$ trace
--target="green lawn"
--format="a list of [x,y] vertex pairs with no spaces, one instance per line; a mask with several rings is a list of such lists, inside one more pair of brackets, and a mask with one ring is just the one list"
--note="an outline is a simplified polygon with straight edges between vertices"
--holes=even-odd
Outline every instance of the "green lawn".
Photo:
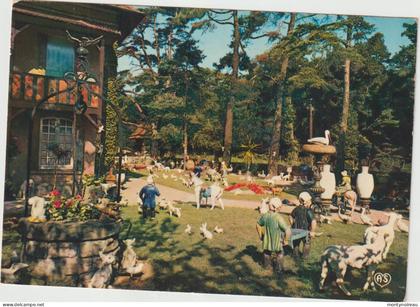
[[[182,218],[171,217],[162,210],[155,221],[144,222],[138,218],[135,208],[129,207],[124,210],[124,215],[133,222],[132,236],[136,238],[136,251],[141,258],[148,259],[153,265],[155,276],[142,288],[153,290],[258,295],[327,298],[345,298],[337,288],[331,286],[331,279],[327,280],[329,288],[323,293],[316,291],[320,272],[319,257],[326,246],[333,244],[355,244],[361,242],[365,227],[360,225],[346,225],[338,223],[331,225],[324,225],[319,229],[325,234],[313,240],[310,258],[306,261],[295,261],[290,256],[286,257],[286,268],[294,272],[281,277],[276,276],[261,267],[260,244],[255,229],[255,224],[258,214],[254,209],[228,208],[223,210],[194,209],[191,204],[182,204]],[[388,260],[379,266],[379,271],[388,272],[392,275],[392,282],[387,288],[364,293],[360,290],[365,278],[364,273],[357,270],[349,271],[345,279],[355,299],[392,301],[403,299],[405,294],[406,272],[407,234],[397,233]],[[212,229],[217,225],[225,230],[223,234],[214,234],[213,240],[204,240],[199,233],[199,225],[203,222],[208,222],[208,229]],[[193,226],[193,234],[189,236],[183,232],[187,223]]]
[[[130,288],[152,290],[190,292],[299,297],[328,298],[347,299],[331,282],[331,277],[327,281],[327,290],[321,293],[317,291],[320,272],[319,257],[326,246],[333,244],[354,244],[361,243],[365,227],[360,225],[345,225],[337,222],[332,225],[323,225],[320,229],[324,234],[313,241],[309,259],[296,261],[287,255],[285,262],[286,269],[293,271],[283,276],[274,276],[270,271],[262,269],[260,245],[255,229],[255,223],[259,214],[253,209],[231,208],[210,210],[206,208],[198,210],[191,204],[178,204],[182,209],[182,218],[171,217],[164,211],[158,212],[156,220],[145,222],[139,218],[136,207],[127,207],[123,209],[123,216],[134,224],[128,237],[136,237],[135,248],[138,255],[152,264],[155,275],[144,283],[132,283]],[[353,295],[352,299],[394,301],[402,300],[405,294],[408,235],[397,232],[387,261],[379,266],[378,271],[391,273],[392,281],[388,287],[364,293],[360,290],[364,282],[365,273],[357,270],[349,270],[345,279],[348,287]],[[3,241],[3,258],[8,259],[12,250],[20,247],[19,238],[15,232],[5,231]],[[204,240],[199,233],[199,225],[203,222],[207,222],[209,231],[217,225],[225,230],[223,234],[214,234],[213,240]],[[183,232],[187,223],[193,226],[193,233],[191,237]]]
[[[187,179],[187,177],[182,174],[179,174],[177,171],[172,170],[168,171],[159,171],[155,172],[159,177],[154,180],[158,184],[164,185],[173,188],[191,193],[194,193],[193,188],[189,188],[184,185],[181,180],[174,181],[170,176],[173,175]],[[223,194],[223,198],[229,199],[242,200],[260,201],[264,197],[270,196],[271,194],[260,195],[254,194],[242,194],[236,195],[232,192],[225,191]],[[244,180],[241,180],[241,176],[233,174],[229,174],[227,178],[229,185],[233,185],[239,182],[244,182]],[[287,199],[291,200],[296,199],[296,196],[290,193],[284,191],[279,195],[283,199]],[[256,177],[255,182],[263,186],[267,186],[267,183],[260,179]],[[143,177],[147,176],[148,172],[143,170],[139,174]],[[163,173],[169,176],[167,179],[163,178]],[[206,181],[207,185],[211,182]],[[288,187],[284,190],[289,189]]]

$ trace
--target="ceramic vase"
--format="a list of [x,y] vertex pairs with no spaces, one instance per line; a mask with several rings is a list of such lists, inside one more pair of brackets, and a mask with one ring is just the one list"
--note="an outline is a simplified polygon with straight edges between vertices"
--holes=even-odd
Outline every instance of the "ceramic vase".
[[361,199],[370,199],[372,193],[374,189],[374,180],[373,175],[368,172],[370,167],[366,166],[362,166],[362,172],[357,175],[357,179],[356,184],[357,191]]
[[321,177],[322,175],[320,182],[321,187],[325,189],[325,190],[321,195],[321,199],[331,199],[334,193],[335,193],[336,183],[335,176],[330,170],[331,166],[329,164],[325,164],[323,167],[323,171],[321,173]]

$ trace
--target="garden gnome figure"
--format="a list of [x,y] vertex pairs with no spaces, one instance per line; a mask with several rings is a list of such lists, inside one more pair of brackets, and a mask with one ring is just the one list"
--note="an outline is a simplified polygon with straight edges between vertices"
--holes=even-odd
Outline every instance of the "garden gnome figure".
[[343,193],[347,191],[348,191],[352,190],[351,185],[351,179],[346,170],[345,170],[341,172],[342,177],[342,181],[340,184],[337,188],[338,192]]
[[154,181],[152,176],[148,176],[147,181],[147,185],[143,187],[139,193],[139,196],[142,202],[143,206],[143,218],[147,219],[149,216],[152,220],[153,219],[155,218],[156,196],[160,196],[160,193],[156,186],[154,185]]
[[312,196],[307,192],[305,191],[299,194],[299,201],[300,205],[294,209],[289,217],[290,224],[292,225],[292,235],[301,237],[294,246],[294,255],[299,257],[299,246],[302,240],[304,244],[303,249],[303,257],[305,258],[309,255],[310,249],[310,233],[315,232],[316,226],[317,226],[315,217],[313,212],[311,208],[312,202]]
[[269,206],[269,211],[261,215],[257,223],[257,231],[262,242],[263,254],[263,264],[265,268],[269,268],[272,263],[272,258],[274,255],[275,271],[280,274],[284,269],[283,249],[283,245],[287,245],[291,235],[290,227],[284,221],[280,214],[276,213],[276,209],[275,205],[271,204]]

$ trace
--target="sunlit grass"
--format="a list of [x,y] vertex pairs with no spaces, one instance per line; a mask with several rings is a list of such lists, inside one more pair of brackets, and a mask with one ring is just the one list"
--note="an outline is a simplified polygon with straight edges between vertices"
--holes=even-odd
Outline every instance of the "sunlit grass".
[[[332,225],[322,225],[319,230],[323,235],[313,240],[310,255],[307,260],[295,260],[287,255],[285,261],[286,269],[292,271],[282,276],[277,276],[261,267],[261,245],[256,233],[255,224],[259,214],[256,210],[241,208],[231,208],[210,210],[206,208],[196,209],[191,203],[177,204],[182,210],[181,218],[172,217],[165,211],[159,211],[154,221],[145,221],[140,218],[136,207],[127,207],[123,209],[122,216],[132,222],[132,228],[127,237],[136,238],[134,247],[139,257],[151,263],[154,270],[154,277],[139,286],[134,282],[129,288],[151,290],[254,295],[347,299],[333,284],[330,277],[327,281],[327,290],[321,293],[317,289],[320,272],[319,258],[325,248],[332,244],[356,244],[361,243],[366,226],[354,224],[346,225],[337,222]],[[349,270],[345,279],[347,285],[353,294],[352,299],[393,301],[401,301],[405,294],[408,234],[397,232],[387,260],[378,266],[378,271],[391,273],[392,283],[385,288],[362,293],[361,288],[365,279],[365,271]],[[13,250],[20,251],[21,245],[19,236],[16,231],[5,231],[3,235],[3,260],[8,261]],[[199,232],[199,226],[206,221],[210,231],[217,225],[225,230],[223,234],[214,234],[213,240],[204,240]],[[184,233],[187,223],[192,226],[193,234],[190,236]],[[31,284],[37,284],[36,279]]]

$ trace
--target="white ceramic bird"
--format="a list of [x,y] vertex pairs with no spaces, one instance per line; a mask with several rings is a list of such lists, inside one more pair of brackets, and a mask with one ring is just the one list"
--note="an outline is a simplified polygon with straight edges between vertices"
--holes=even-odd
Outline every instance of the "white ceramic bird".
[[338,216],[341,220],[342,222],[346,224],[350,224],[352,223],[351,218],[350,216],[341,214],[340,210],[338,210]]
[[221,228],[216,225],[214,229],[214,232],[219,233],[223,233],[223,228]]
[[187,224],[186,229],[185,228],[184,233],[186,233],[190,235],[192,234],[192,228],[190,224]]
[[360,218],[363,224],[373,226],[373,223],[370,217],[366,215],[366,210],[367,209],[363,208],[362,207],[361,212]]
[[321,223],[332,224],[331,219],[330,217],[322,215],[320,215],[320,221]]
[[325,137],[318,137],[312,138],[307,140],[308,143],[314,144],[329,145],[331,141],[330,132],[329,130],[325,130]]

